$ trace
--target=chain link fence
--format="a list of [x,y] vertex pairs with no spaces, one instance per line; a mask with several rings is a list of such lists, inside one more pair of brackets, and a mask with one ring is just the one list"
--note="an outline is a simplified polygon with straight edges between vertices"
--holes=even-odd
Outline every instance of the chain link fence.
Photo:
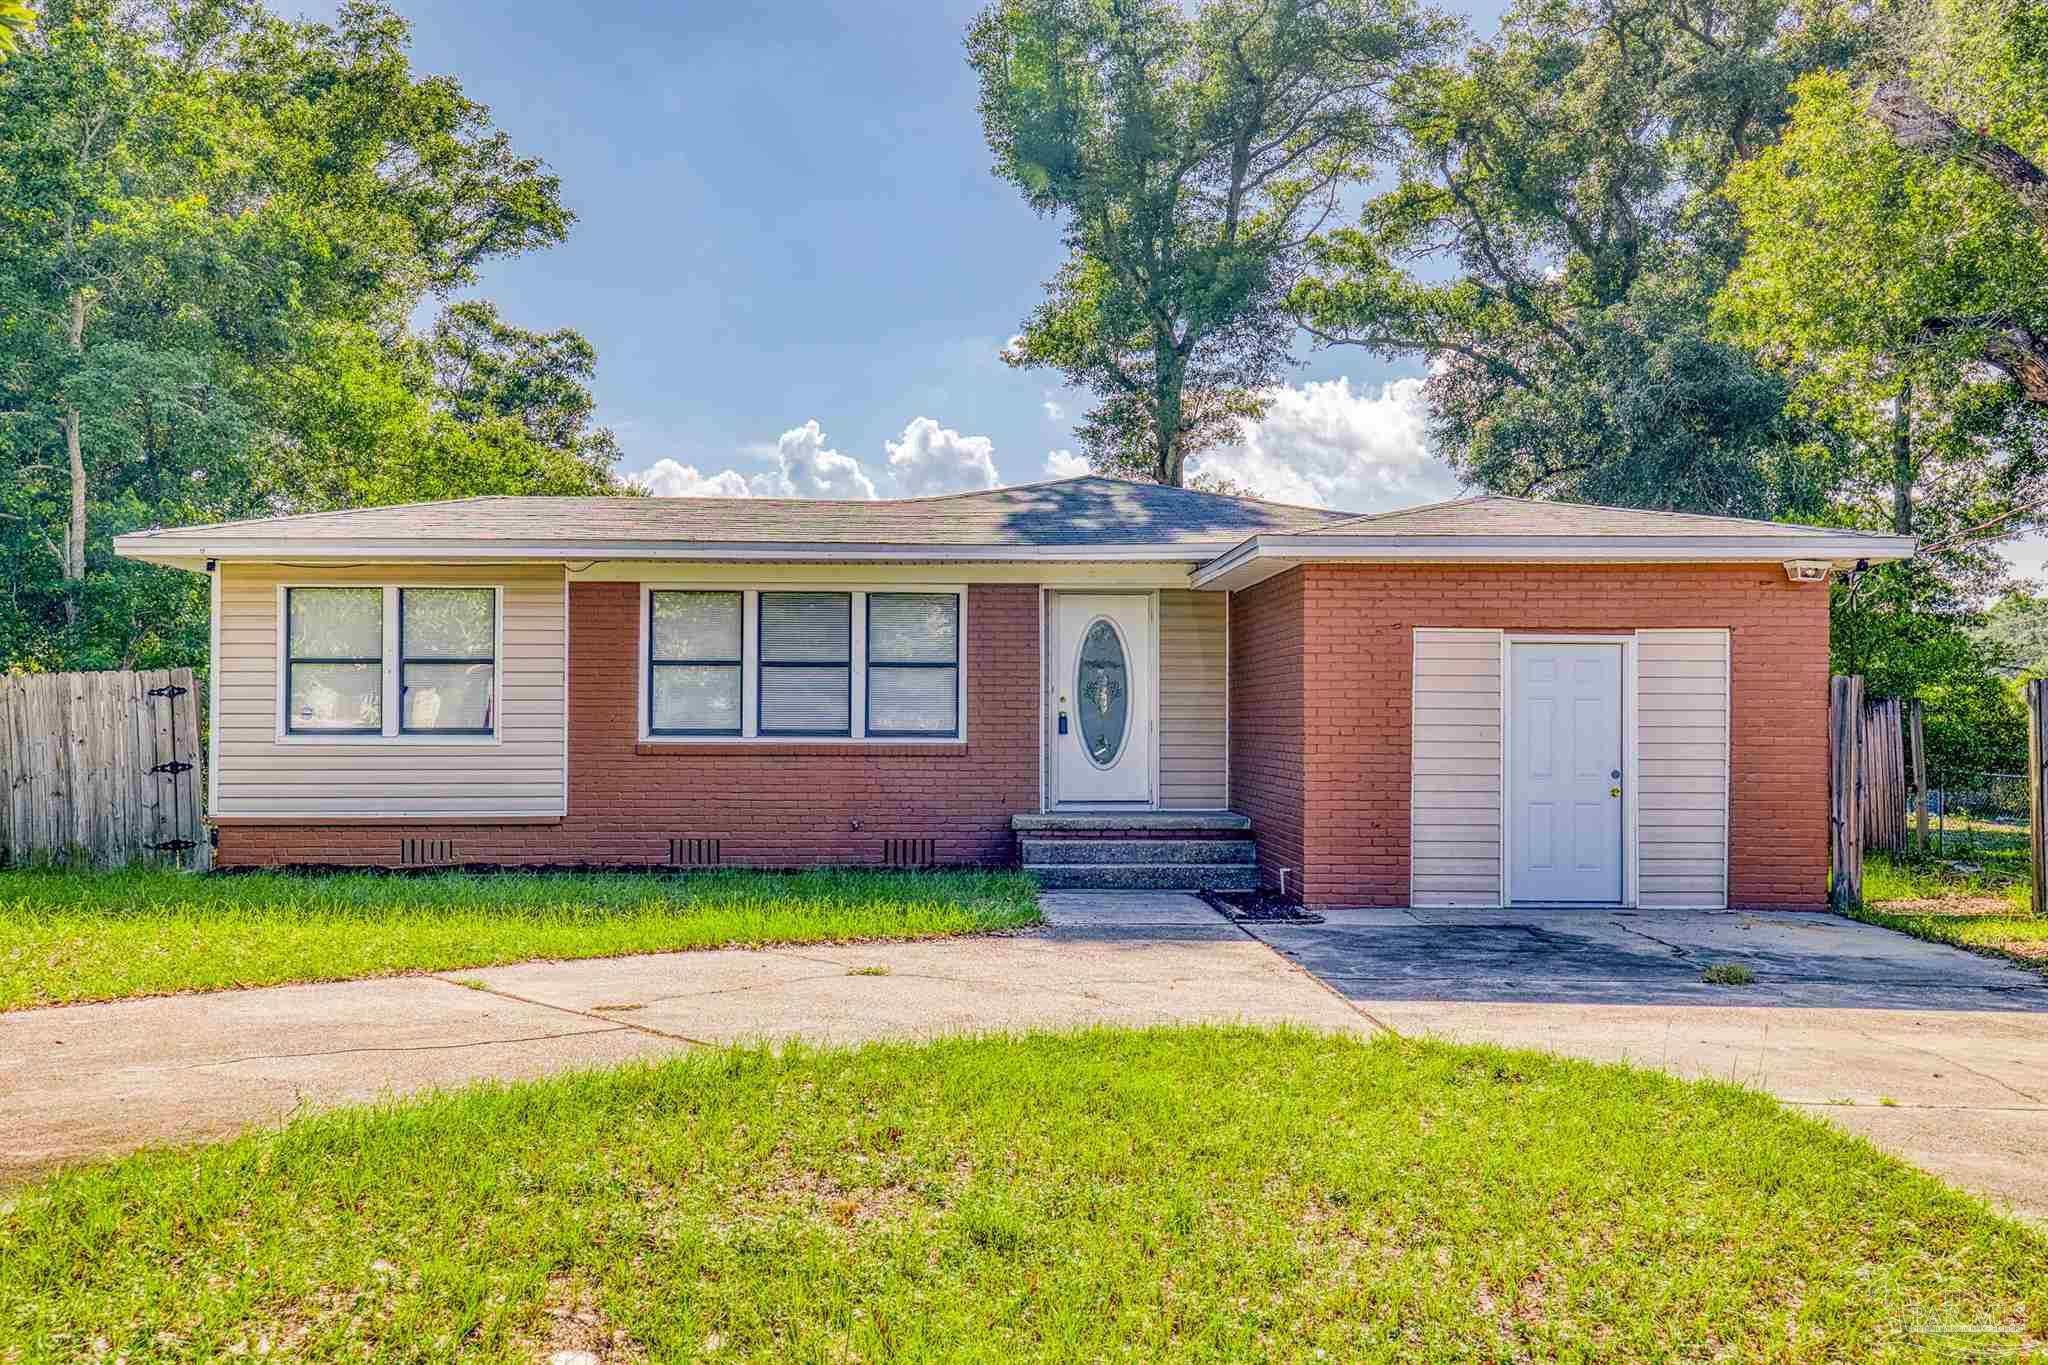
[[[1929,834],[1939,852],[1975,847],[1979,835],[2027,835],[2030,828],[2030,801],[2026,774],[1968,770],[1954,770],[1930,775],[1928,784]],[[1917,793],[1909,793],[1909,811],[1917,809]]]

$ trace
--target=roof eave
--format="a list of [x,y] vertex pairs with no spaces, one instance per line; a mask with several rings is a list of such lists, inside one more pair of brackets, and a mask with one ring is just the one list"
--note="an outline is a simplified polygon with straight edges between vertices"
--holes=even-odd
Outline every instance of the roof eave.
[[322,559],[389,561],[583,562],[597,560],[819,562],[846,561],[1005,562],[1024,561],[1079,562],[1185,561],[1191,566],[1213,560],[1230,542],[1099,545],[944,545],[757,542],[627,541],[606,542],[401,539],[282,539],[184,538],[158,533],[133,533],[115,538],[113,548],[120,557],[186,566],[206,560],[255,561]]
[[1191,585],[1212,590],[1237,590],[1307,563],[1468,563],[1651,564],[1780,563],[1791,560],[1824,561],[1837,567],[1910,558],[1916,552],[1915,538],[1857,533],[1731,536],[1652,536],[1574,535],[1530,536],[1445,535],[1357,536],[1260,533],[1196,569]]

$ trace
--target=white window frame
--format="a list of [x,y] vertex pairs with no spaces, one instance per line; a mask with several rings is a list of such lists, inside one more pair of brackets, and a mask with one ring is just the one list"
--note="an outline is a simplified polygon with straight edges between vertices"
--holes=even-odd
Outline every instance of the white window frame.
[[[644,745],[855,746],[956,746],[969,742],[969,596],[966,584],[887,583],[851,585],[845,581],[805,581],[740,587],[732,581],[682,581],[642,582],[637,616],[635,666],[638,679],[638,741]],[[740,735],[679,735],[653,733],[650,695],[651,593],[659,591],[736,591],[742,593],[742,730]],[[759,733],[760,596],[764,592],[828,592],[851,596],[851,709],[848,735],[764,735]],[[951,594],[958,599],[958,669],[956,699],[957,733],[945,735],[867,735],[867,597],[871,591],[878,594]]]
[[[502,584],[435,581],[374,582],[352,581],[298,581],[276,585],[276,676],[275,737],[279,744],[333,746],[339,745],[488,747],[502,744],[505,727],[504,589]],[[288,725],[288,677],[290,650],[288,605],[290,591],[309,589],[377,589],[383,593],[383,625],[381,734],[293,732]],[[493,727],[490,733],[400,733],[400,644],[399,593],[405,589],[449,589],[490,590],[493,595]]]

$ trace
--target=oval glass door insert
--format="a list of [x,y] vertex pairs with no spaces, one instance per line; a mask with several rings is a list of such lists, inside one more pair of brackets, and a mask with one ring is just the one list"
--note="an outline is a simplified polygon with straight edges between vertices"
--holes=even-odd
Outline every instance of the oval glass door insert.
[[1098,617],[1085,631],[1078,659],[1076,686],[1078,718],[1082,749],[1097,767],[1111,767],[1125,746],[1129,708],[1129,669],[1123,642],[1113,623]]

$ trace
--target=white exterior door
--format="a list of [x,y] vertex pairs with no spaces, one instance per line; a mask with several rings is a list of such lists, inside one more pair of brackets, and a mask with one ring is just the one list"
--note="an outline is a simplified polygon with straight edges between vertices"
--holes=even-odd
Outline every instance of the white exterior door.
[[1625,815],[1623,726],[1623,646],[1609,643],[1512,642],[1510,646],[1508,803],[1509,899],[1516,902],[1617,903],[1622,900]]
[[1153,736],[1152,711],[1153,624],[1151,595],[1060,594],[1055,597],[1046,708],[1053,801],[1060,806],[1152,802]]

